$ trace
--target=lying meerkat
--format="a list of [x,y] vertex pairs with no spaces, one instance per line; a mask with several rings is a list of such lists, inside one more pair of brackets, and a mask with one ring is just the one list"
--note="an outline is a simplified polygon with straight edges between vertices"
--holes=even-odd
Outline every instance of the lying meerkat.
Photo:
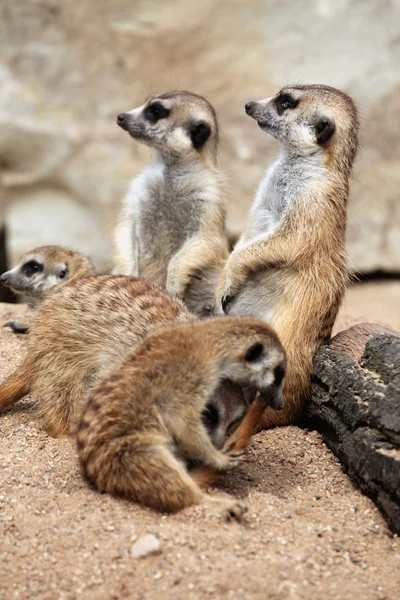
[[77,432],[77,446],[83,473],[87,480],[100,491],[130,499],[160,511],[175,512],[189,506],[205,502],[219,503],[226,515],[240,518],[244,508],[235,500],[216,498],[204,494],[196,482],[196,470],[189,473],[183,460],[196,459],[213,471],[225,471],[237,465],[240,458],[236,453],[223,453],[214,447],[201,419],[207,404],[225,379],[260,390],[261,396],[269,397],[275,381],[275,369],[280,368],[285,359],[284,351],[276,335],[268,325],[253,319],[218,319],[188,323],[151,334],[121,365],[96,384],[85,403]]
[[136,140],[149,146],[155,150],[155,156],[140,174],[132,180],[129,190],[123,202],[123,206],[115,232],[116,252],[116,273],[140,276],[159,286],[172,295],[184,301],[190,310],[198,314],[208,314],[213,308],[216,285],[222,268],[228,256],[228,242],[225,227],[225,205],[220,189],[221,177],[217,169],[218,125],[214,110],[207,100],[196,94],[184,90],[154,95],[142,106],[118,116],[117,123]]
[[[28,297],[36,303],[42,301],[48,294],[61,286],[65,285],[84,277],[90,277],[94,275],[94,267],[88,258],[73,250],[59,246],[42,246],[23,255],[19,265],[4,273],[0,277],[0,283],[17,293]],[[15,333],[27,333],[29,325],[20,325],[13,322],[6,324],[12,328]]]
[[266,408],[260,420],[254,419],[254,412],[261,409],[255,402],[237,434],[243,447],[252,433],[263,428],[291,423],[300,418],[309,387],[313,356],[318,346],[328,340],[348,281],[347,261],[345,248],[346,208],[349,195],[349,179],[358,146],[359,123],[355,106],[351,98],[339,90],[323,85],[287,86],[272,98],[246,104],[246,113],[256,120],[260,128],[281,141],[281,153],[278,159],[268,170],[258,189],[250,213],[247,226],[230,257],[220,278],[217,295],[217,303],[222,311],[232,316],[249,316],[264,320],[276,330],[287,352],[288,366],[283,389],[285,408],[278,414]]
[[[54,436],[74,433],[81,405],[87,393],[97,380],[116,367],[136,348],[149,333],[158,329],[181,323],[194,323],[196,319],[181,302],[174,300],[146,281],[130,277],[116,276],[99,276],[78,281],[61,289],[38,308],[36,319],[30,331],[26,355],[21,364],[0,386],[0,411],[6,408],[30,392],[38,401],[38,416],[47,431]],[[251,400],[235,383],[227,380],[209,404],[204,416],[205,422],[214,445],[221,447],[228,432],[243,418]]]

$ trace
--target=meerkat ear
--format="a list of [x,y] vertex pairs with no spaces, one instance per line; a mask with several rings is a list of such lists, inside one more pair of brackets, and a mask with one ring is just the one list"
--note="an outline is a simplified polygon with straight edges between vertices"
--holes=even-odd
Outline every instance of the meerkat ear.
[[321,145],[328,141],[331,138],[335,131],[335,124],[330,121],[322,119],[315,125],[315,131],[316,135],[317,143]]
[[254,344],[247,350],[245,357],[246,362],[255,362],[259,360],[260,360],[264,353],[264,347],[262,343],[259,342]]
[[211,135],[211,128],[209,124],[202,121],[191,125],[189,132],[193,147],[196,149],[200,149]]
[[69,271],[67,264],[59,263],[61,264],[57,264],[55,268],[55,272],[56,276],[60,279],[64,279],[67,275]]

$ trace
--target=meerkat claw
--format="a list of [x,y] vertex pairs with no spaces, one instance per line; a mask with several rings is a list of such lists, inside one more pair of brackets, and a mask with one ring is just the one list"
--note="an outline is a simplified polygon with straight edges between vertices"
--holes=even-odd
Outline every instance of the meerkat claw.
[[244,515],[248,512],[248,508],[244,505],[238,502],[236,502],[224,510],[224,514],[226,521],[230,521],[234,519],[239,522],[243,521],[242,520]]
[[226,310],[229,304],[233,300],[233,296],[227,295],[225,296],[223,296],[221,300],[221,304],[223,312],[226,313]]

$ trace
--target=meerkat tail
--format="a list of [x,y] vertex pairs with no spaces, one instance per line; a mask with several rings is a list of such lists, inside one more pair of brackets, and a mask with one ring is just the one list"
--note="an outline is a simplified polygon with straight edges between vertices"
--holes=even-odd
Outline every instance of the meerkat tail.
[[195,467],[188,472],[190,476],[201,489],[205,489],[211,486],[222,478],[223,474],[224,473],[203,465]]
[[29,369],[20,368],[6,379],[0,386],[0,412],[12,405],[25,396],[31,391],[32,379]]

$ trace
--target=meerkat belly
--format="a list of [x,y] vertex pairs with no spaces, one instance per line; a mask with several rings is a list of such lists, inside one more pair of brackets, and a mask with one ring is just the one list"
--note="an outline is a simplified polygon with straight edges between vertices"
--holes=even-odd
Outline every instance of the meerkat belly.
[[255,272],[249,275],[244,286],[239,292],[235,298],[229,311],[229,316],[238,317],[244,317],[246,316],[260,319],[267,323],[272,324],[274,320],[274,315],[281,302],[285,295],[285,284],[281,269],[270,269]]
[[191,201],[190,192],[170,189],[162,182],[158,182],[149,189],[148,197],[143,202],[141,208],[139,231],[139,272],[140,276],[160,286],[165,288],[168,265],[171,259],[184,244],[186,240],[195,234],[200,226],[200,211],[197,203]]

